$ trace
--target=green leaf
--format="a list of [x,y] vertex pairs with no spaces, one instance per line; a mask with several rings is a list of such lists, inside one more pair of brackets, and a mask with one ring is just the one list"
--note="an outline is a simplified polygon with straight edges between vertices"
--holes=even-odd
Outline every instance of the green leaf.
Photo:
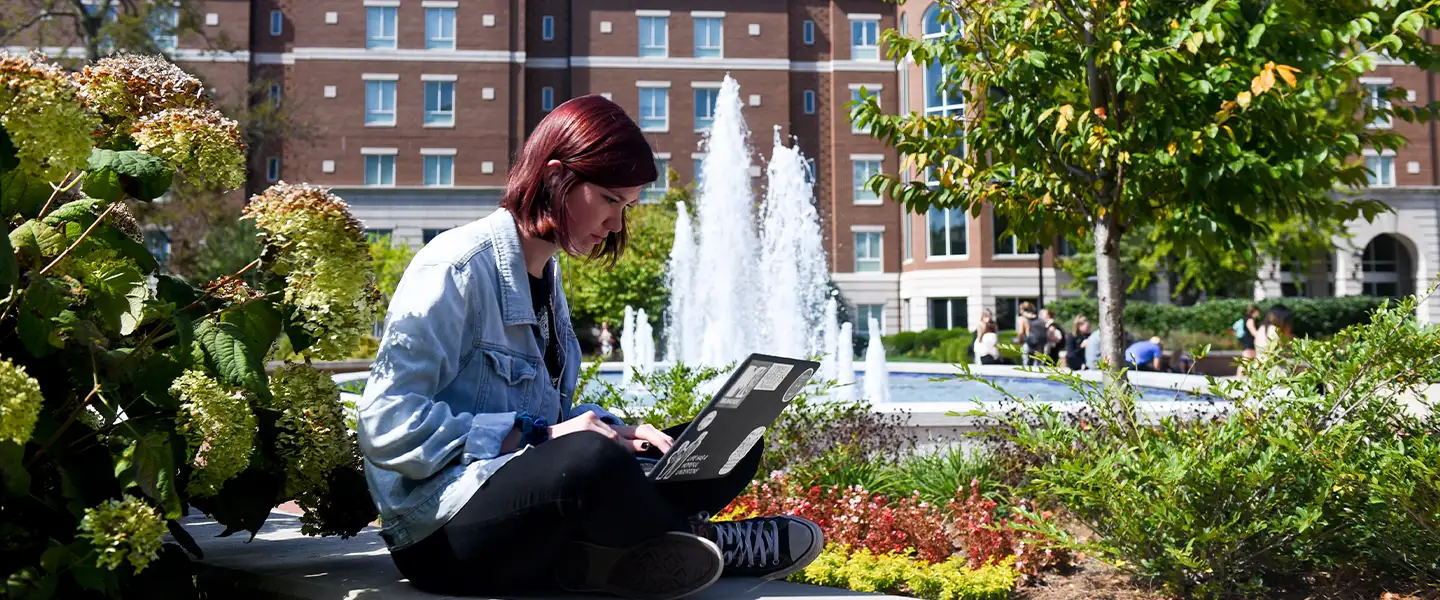
[[269,399],[268,381],[264,371],[264,360],[281,329],[281,313],[269,303],[257,301],[225,310],[218,319],[207,319],[196,326],[195,336],[201,347],[206,365],[227,384],[243,387],[263,398]]
[[98,274],[99,285],[92,285],[89,290],[91,303],[95,306],[106,328],[124,335],[128,335],[133,332],[143,316],[144,303],[148,295],[144,276],[138,271],[131,267],[122,263],[115,263],[108,266],[106,271]]
[[1258,45],[1266,29],[1266,23],[1259,23],[1250,30],[1247,42],[1247,48],[1253,48]]
[[226,537],[240,531],[249,531],[251,541],[267,520],[273,507],[280,502],[284,486],[283,472],[270,472],[257,468],[253,464],[250,468],[225,483],[218,495],[207,497],[195,497],[190,499],[191,504],[227,527],[218,537]]
[[173,181],[174,170],[165,160],[139,151],[120,151],[93,149],[88,162],[87,175],[82,187],[87,195],[111,201],[119,200],[127,196],[146,201],[159,197],[169,189]]
[[34,264],[45,258],[56,256],[63,252],[67,246],[65,238],[54,228],[32,219],[24,223],[8,234],[9,243],[20,259]]
[[[59,228],[63,225],[65,236],[69,243],[74,243],[106,209],[111,202],[91,197],[67,203],[53,211],[42,220],[46,225]],[[143,273],[148,273],[158,269],[158,264],[148,249],[141,243],[133,239],[113,226],[103,225],[94,229],[86,239],[115,250],[137,263]]]
[[176,520],[172,519],[167,521],[167,528],[175,540],[178,544],[197,558],[203,560],[203,552],[194,539],[182,525]]
[[84,198],[65,203],[45,216],[42,222],[47,225],[54,227],[58,227],[67,222],[76,222],[88,227],[111,201],[97,198]]
[[9,240],[9,221],[0,216],[0,228],[5,235],[0,238],[0,298],[5,298],[9,296],[12,288],[18,281],[19,273],[19,266],[15,256],[15,252]]
[[18,150],[5,129],[0,126],[0,173],[14,169],[19,166],[18,154]]
[[34,218],[49,198],[53,190],[46,182],[33,179],[19,169],[13,169],[0,174],[0,217],[7,218],[18,215],[24,218]]
[[176,467],[171,446],[173,437],[157,430],[135,441],[124,451],[122,461],[128,464],[133,481],[145,495],[159,503],[164,510],[166,519],[174,519],[180,516],[182,508],[175,481]]
[[7,494],[11,497],[24,497],[29,493],[31,480],[28,470],[24,468],[23,463],[24,450],[23,445],[8,441],[0,443],[0,476]]
[[48,319],[39,317],[27,310],[19,313],[17,327],[21,342],[29,353],[37,357],[46,356],[56,348],[60,347],[64,344],[57,334],[53,323]]

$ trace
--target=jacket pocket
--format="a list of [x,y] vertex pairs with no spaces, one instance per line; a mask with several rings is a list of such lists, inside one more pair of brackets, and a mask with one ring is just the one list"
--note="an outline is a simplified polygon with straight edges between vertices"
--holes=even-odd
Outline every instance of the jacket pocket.
[[481,355],[478,366],[481,370],[479,403],[485,412],[526,411],[533,403],[534,385],[539,369],[538,361],[501,350],[485,347],[480,349]]

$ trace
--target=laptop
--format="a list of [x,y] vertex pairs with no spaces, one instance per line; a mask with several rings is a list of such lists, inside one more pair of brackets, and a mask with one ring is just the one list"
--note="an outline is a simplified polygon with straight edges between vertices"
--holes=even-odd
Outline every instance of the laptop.
[[674,482],[720,478],[730,473],[760,440],[766,431],[815,374],[820,363],[807,360],[757,354],[751,354],[732,374],[673,444],[671,450],[658,460],[641,458],[642,464],[652,481]]

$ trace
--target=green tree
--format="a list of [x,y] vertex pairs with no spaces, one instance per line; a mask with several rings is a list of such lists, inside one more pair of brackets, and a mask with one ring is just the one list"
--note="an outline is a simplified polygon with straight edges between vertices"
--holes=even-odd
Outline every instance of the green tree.
[[393,241],[389,234],[369,240],[369,252],[373,262],[376,275],[376,286],[384,296],[386,304],[392,298],[403,274],[417,252],[406,243]]
[[[1277,224],[1299,218],[1332,221],[1377,214],[1384,205],[1334,191],[1365,185],[1365,167],[1353,159],[1365,148],[1396,149],[1406,141],[1393,131],[1366,127],[1376,116],[1421,119],[1422,109],[1366,103],[1357,77],[1373,68],[1378,50],[1426,69],[1436,65],[1436,51],[1416,33],[1434,23],[1435,2],[1377,0],[1343,5],[1292,0],[1129,0],[1122,2],[999,0],[942,0],[939,21],[951,34],[918,41],[887,31],[891,58],[909,58],[944,75],[941,87],[968,102],[966,115],[884,115],[873,98],[855,108],[855,120],[907,156],[906,166],[941,183],[934,188],[892,175],[876,176],[870,185],[918,212],[933,206],[962,207],[977,215],[986,203],[1008,219],[1011,229],[1045,238],[1093,236],[1104,355],[1114,368],[1123,363],[1121,242],[1140,223],[1154,227],[1152,250],[1208,259],[1231,252],[1250,258],[1260,252],[1252,241],[1267,237]],[[1389,89],[1388,99],[1404,100],[1404,89]]]
[[679,176],[672,170],[667,173],[671,184],[659,203],[638,205],[630,209],[626,218],[629,237],[627,249],[614,266],[571,257],[562,253],[560,258],[564,284],[573,319],[577,326],[609,322],[614,330],[622,320],[625,306],[644,309],[653,325],[659,325],[670,296],[665,274],[674,237],[674,225],[677,213],[676,202],[683,201],[688,203],[693,191],[691,187],[676,185]]
[[115,50],[125,50],[142,54],[159,54],[169,50],[171,45],[162,42],[176,36],[194,37],[204,40],[210,50],[229,50],[236,46],[225,34],[211,36],[203,25],[205,2],[201,0],[168,0],[164,2],[139,2],[131,0],[17,0],[0,9],[0,46],[11,46],[23,33],[32,37],[38,46],[77,43],[86,50],[86,62],[92,62]]

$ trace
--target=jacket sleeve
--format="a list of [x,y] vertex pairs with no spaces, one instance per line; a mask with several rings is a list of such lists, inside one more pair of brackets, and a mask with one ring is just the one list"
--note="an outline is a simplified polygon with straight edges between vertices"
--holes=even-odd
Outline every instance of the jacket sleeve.
[[418,264],[407,270],[400,283],[388,312],[379,351],[358,410],[358,442],[366,458],[378,468],[394,471],[414,480],[427,479],[459,457],[462,463],[499,456],[503,439],[514,426],[515,412],[473,414],[456,411],[435,396],[455,379],[465,352],[469,352],[463,332],[470,328],[476,305],[469,274],[448,264]]
[[613,414],[596,404],[588,403],[583,403],[573,407],[570,413],[566,418],[573,418],[585,412],[592,412],[604,422],[611,425],[625,425],[626,423],[619,417]]

